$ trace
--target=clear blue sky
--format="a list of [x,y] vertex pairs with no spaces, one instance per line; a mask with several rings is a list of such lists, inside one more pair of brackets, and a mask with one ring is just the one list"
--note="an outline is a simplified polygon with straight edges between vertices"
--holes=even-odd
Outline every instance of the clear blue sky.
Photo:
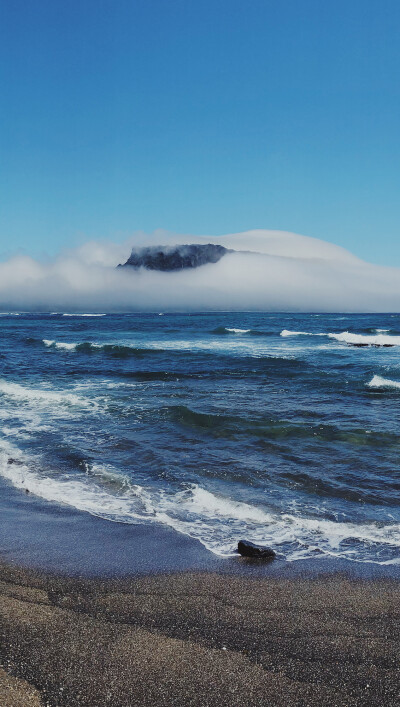
[[18,249],[37,255],[92,238],[120,239],[134,230],[159,228],[195,234],[218,234],[255,228],[292,230],[341,244],[367,260],[400,266],[400,5],[396,0],[139,0],[2,0],[0,7],[0,67],[1,84],[0,133],[0,253],[4,255]]

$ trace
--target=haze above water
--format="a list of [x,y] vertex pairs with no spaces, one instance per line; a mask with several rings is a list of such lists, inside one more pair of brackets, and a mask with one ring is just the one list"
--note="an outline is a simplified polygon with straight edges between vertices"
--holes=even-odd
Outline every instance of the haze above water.
[[[262,311],[321,311],[384,312],[400,310],[400,269],[368,264],[341,248],[317,239],[285,232],[260,230],[220,237],[206,236],[201,238],[158,231],[150,236],[138,233],[121,245],[91,242],[74,251],[64,252],[55,261],[39,262],[25,255],[18,255],[0,265],[0,307],[5,311],[76,311],[80,312],[139,311],[255,310]],[[172,273],[125,269],[116,269],[117,265],[126,261],[133,246],[212,242],[220,244],[235,251],[226,255],[217,263]]]

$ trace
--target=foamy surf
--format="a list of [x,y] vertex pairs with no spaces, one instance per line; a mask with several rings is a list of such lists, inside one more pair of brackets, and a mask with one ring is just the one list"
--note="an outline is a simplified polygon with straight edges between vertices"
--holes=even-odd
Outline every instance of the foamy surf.
[[285,338],[299,336],[323,336],[323,334],[315,334],[311,332],[300,331],[296,331],[288,330],[285,329],[280,332],[280,336]]
[[280,336],[284,338],[301,336],[318,337],[326,337],[333,340],[356,346],[381,346],[385,347],[392,346],[400,346],[400,336],[395,336],[382,333],[389,330],[382,330],[376,329],[377,332],[381,332],[374,335],[369,335],[353,333],[348,331],[337,333],[325,332],[317,332],[295,331],[285,329],[280,332]]
[[[400,524],[394,523],[389,525],[345,523],[319,518],[307,518],[290,513],[283,514],[221,495],[194,484],[174,493],[167,491],[130,483],[128,479],[115,471],[98,467],[94,468],[91,475],[77,477],[72,480],[68,477],[45,475],[32,469],[27,458],[7,442],[3,442],[0,457],[0,475],[19,490],[28,491],[48,502],[68,505],[80,511],[89,513],[108,521],[131,524],[144,523],[157,523],[171,528],[198,541],[211,552],[222,557],[234,556],[239,539],[244,537],[256,542],[273,546],[279,555],[289,561],[326,556],[353,559],[354,552],[350,543],[356,541],[363,547],[363,552],[358,554],[357,561],[381,564],[396,563],[397,559],[380,558],[379,548],[400,548]],[[114,494],[110,489],[110,484],[118,490]]]
[[[77,342],[62,342],[43,338],[42,343],[48,348],[64,351],[75,352],[101,352],[111,355],[141,355],[167,351],[185,353],[192,352],[219,353],[226,356],[233,353],[238,356],[247,356],[257,358],[268,356],[274,358],[288,359],[293,357],[293,349],[286,355],[282,348],[271,344],[266,345],[255,341],[253,336],[251,341],[240,336],[224,337],[224,339],[229,338],[229,342],[210,340],[172,340],[160,342],[155,340],[138,341],[136,346],[124,340],[112,343],[97,343],[89,341]],[[244,330],[240,331],[236,330],[236,334],[248,333]]]
[[66,478],[62,479],[55,477],[43,476],[29,468],[25,460],[13,457],[11,464],[4,456],[0,464],[0,474],[18,489],[31,493],[48,502],[53,502],[70,506],[80,511],[86,512],[109,521],[130,523],[146,521],[146,514],[135,508],[134,488],[132,489],[131,498],[126,498],[112,494],[89,480],[79,479],[70,480]]
[[59,342],[52,340],[42,339],[43,343],[48,347],[53,347],[57,349],[71,351],[76,349],[77,343]]
[[335,333],[329,333],[328,337],[344,343],[355,345],[378,346],[400,346],[400,336],[394,336],[382,334],[370,335],[357,334],[346,331],[347,332]]
[[23,385],[13,382],[0,379],[0,393],[7,397],[16,401],[22,402],[33,405],[41,404],[47,406],[62,405],[91,408],[96,407],[97,402],[89,400],[68,391],[58,391],[47,388],[37,388]]
[[400,389],[400,381],[393,380],[384,378],[384,377],[378,375],[374,375],[370,382],[366,385],[371,388],[383,388]]

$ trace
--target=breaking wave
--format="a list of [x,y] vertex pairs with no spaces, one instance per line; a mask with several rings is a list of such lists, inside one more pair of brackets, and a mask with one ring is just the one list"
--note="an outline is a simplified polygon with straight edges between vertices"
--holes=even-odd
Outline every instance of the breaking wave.
[[0,475],[18,489],[27,491],[49,502],[65,504],[109,521],[134,524],[147,522],[165,525],[200,542],[210,551],[217,555],[225,557],[234,555],[239,539],[245,537],[255,542],[272,545],[279,555],[291,561],[322,555],[354,559],[353,543],[357,542],[362,547],[357,561],[381,564],[396,564],[400,559],[387,559],[387,550],[400,547],[400,525],[396,523],[383,525],[372,523],[360,524],[334,521],[316,517],[308,518],[292,513],[281,513],[259,506],[237,501],[194,484],[175,492],[168,492],[139,485],[130,485],[129,480],[109,470],[96,469],[92,476],[83,476],[73,479],[43,474],[32,469],[28,460],[6,442],[0,454]]
[[328,336],[330,339],[334,339],[338,341],[353,345],[370,346],[400,346],[400,336],[392,336],[383,334],[371,335],[355,334],[347,331],[340,333],[329,333]]
[[[282,330],[280,336],[284,337],[305,336],[313,336],[324,337],[355,346],[372,346],[383,347],[400,346],[400,336],[396,336],[379,333],[372,335],[358,334],[347,331],[338,333],[320,333],[300,331]],[[375,331],[380,332],[389,331],[376,329]]]
[[378,375],[374,375],[370,382],[366,385],[371,388],[383,388],[400,389],[400,381],[390,380],[392,379],[387,379]]
[[43,343],[46,347],[68,351],[74,351],[84,353],[89,353],[102,352],[111,356],[123,358],[131,356],[138,356],[163,352],[163,348],[155,348],[151,347],[145,348],[140,348],[131,346],[116,344],[101,344],[89,342],[75,342],[71,343],[65,342],[59,342],[52,340],[42,339]]
[[96,402],[84,398],[68,391],[56,391],[46,388],[35,388],[26,386],[0,379],[0,393],[11,399],[36,405],[44,405],[48,406],[59,405],[64,405],[78,407],[86,407],[91,408],[96,407]]
[[[43,339],[42,342],[46,347],[59,350],[76,352],[89,354],[101,352],[110,356],[120,358],[147,356],[172,352],[176,355],[194,356],[201,354],[206,356],[211,355],[229,356],[236,355],[241,359],[248,357],[254,359],[275,359],[284,360],[293,359],[293,355],[289,352],[285,354],[280,347],[268,347],[263,344],[246,341],[240,337],[236,337],[229,341],[229,345],[220,341],[199,340],[194,342],[187,340],[181,340],[163,341],[161,345],[156,341],[148,341],[144,347],[124,344],[102,344],[90,342],[61,342],[53,340]],[[25,341],[32,344],[37,343],[33,338]]]
[[251,333],[250,329],[235,328],[223,327],[225,326],[221,326],[214,329],[212,333],[216,334],[220,334],[224,335],[232,333],[235,334],[242,334]]
[[280,336],[286,338],[286,337],[297,336],[322,336],[325,334],[315,334],[311,332],[297,331],[293,331],[285,329],[281,331]]
[[76,349],[77,344],[73,343],[61,342],[56,342],[55,340],[51,340],[43,339],[43,343],[48,347],[52,347],[63,350],[72,350]]
[[263,331],[251,329],[238,328],[230,327],[220,326],[212,330],[212,334],[226,335],[233,334],[248,334],[252,336],[266,336],[269,334]]

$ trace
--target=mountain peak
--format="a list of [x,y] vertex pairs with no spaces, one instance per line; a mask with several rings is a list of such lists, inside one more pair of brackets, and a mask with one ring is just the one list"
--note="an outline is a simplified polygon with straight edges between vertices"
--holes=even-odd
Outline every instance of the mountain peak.
[[144,268],[150,270],[170,272],[191,268],[196,268],[203,265],[218,262],[229,250],[223,246],[210,243],[206,244],[188,244],[169,246],[154,246],[138,248],[133,248],[130,256],[126,262],[117,267],[132,267],[135,269]]

